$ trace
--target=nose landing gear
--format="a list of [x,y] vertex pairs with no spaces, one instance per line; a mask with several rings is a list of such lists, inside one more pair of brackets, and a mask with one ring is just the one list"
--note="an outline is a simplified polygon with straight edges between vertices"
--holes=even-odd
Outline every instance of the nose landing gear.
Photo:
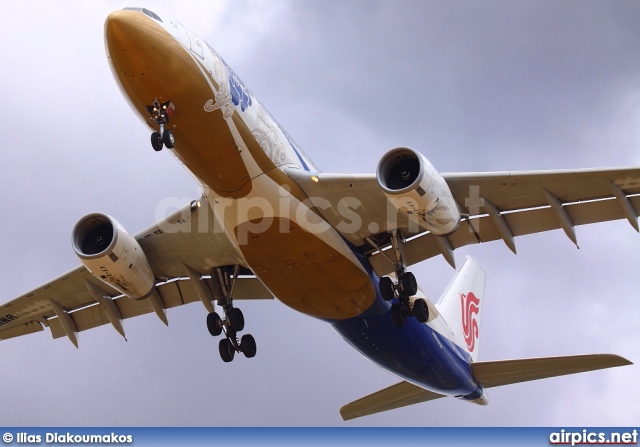
[[223,309],[224,315],[222,319],[218,313],[212,312],[207,315],[207,328],[212,336],[218,336],[224,333],[225,338],[221,339],[219,343],[219,352],[221,357],[224,362],[231,362],[234,358],[236,352],[243,353],[246,358],[253,358],[257,352],[257,348],[255,340],[253,336],[249,334],[244,335],[238,340],[237,333],[243,330],[245,325],[244,317],[241,310],[233,306],[232,296],[233,290],[239,271],[239,265],[232,268],[224,267],[216,268],[212,271],[211,276],[219,296],[218,303]]
[[147,110],[150,115],[150,120],[159,125],[159,132],[153,132],[151,136],[151,143],[154,150],[159,152],[165,146],[171,150],[175,145],[175,139],[171,130],[165,129],[165,125],[169,122],[169,119],[175,111],[175,105],[170,101],[161,103],[157,98],[153,100],[151,105],[146,107]]

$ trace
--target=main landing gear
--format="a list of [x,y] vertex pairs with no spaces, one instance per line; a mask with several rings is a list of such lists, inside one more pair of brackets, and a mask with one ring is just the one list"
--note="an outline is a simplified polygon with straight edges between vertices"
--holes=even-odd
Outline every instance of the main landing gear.
[[209,332],[212,336],[216,337],[224,333],[225,338],[222,338],[219,343],[219,352],[221,357],[224,362],[231,362],[234,358],[236,352],[243,353],[245,357],[250,358],[255,357],[257,350],[256,343],[254,337],[249,334],[245,334],[238,340],[237,333],[243,331],[245,324],[244,317],[241,310],[233,306],[232,294],[239,271],[239,266],[232,267],[222,267],[213,269],[211,273],[211,277],[218,296],[218,303],[223,309],[224,317],[222,317],[216,312],[208,313],[206,321]]
[[390,301],[396,298],[398,302],[391,305],[391,315],[394,325],[401,328],[404,325],[407,318],[414,317],[420,322],[427,322],[429,314],[428,306],[425,300],[421,298],[411,300],[410,298],[416,294],[418,290],[417,282],[414,275],[410,272],[406,272],[406,267],[404,251],[404,239],[401,230],[394,230],[391,235],[392,250],[394,258],[396,283],[388,276],[380,278],[379,287],[381,295],[385,300]]
[[175,107],[171,101],[160,103],[159,99],[154,99],[151,106],[146,106],[147,111],[149,112],[151,121],[152,121],[159,125],[159,132],[153,132],[151,136],[151,143],[154,150],[159,152],[165,146],[171,150],[175,145],[175,139],[171,130],[165,129],[165,125],[169,122],[169,118],[174,114]]

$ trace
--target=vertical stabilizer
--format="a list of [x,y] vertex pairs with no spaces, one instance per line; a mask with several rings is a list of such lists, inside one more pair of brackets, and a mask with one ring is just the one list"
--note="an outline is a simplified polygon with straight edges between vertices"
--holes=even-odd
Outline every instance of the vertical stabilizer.
[[453,342],[468,352],[473,360],[477,362],[477,356],[480,338],[480,323],[485,281],[485,274],[474,259],[468,256],[460,270],[453,278],[436,305],[437,309],[453,333]]

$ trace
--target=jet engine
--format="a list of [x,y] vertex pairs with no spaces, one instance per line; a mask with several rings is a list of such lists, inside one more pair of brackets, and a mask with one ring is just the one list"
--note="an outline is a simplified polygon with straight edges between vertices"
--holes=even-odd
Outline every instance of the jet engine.
[[138,300],[146,298],[155,291],[155,278],[148,261],[140,245],[117,221],[110,216],[97,213],[84,216],[75,226],[72,235],[72,241],[73,249],[84,265],[93,275],[130,298]]
[[404,214],[424,228],[436,235],[446,235],[456,230],[460,221],[460,214],[459,210],[448,185],[442,176],[424,156],[418,152],[406,147],[400,147],[391,150],[384,155],[378,164],[376,174],[379,185],[393,207],[399,212]]

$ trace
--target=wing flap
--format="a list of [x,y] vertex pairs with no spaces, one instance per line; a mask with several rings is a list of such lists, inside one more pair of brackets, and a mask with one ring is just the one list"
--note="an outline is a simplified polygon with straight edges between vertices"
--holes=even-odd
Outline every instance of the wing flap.
[[[69,313],[79,333],[80,332],[98,327],[106,324],[110,324],[108,317],[97,303],[94,303],[89,306],[83,308]],[[130,299],[126,297],[120,297],[113,300],[124,320],[127,319],[153,312],[151,305],[146,300],[138,301]],[[58,318],[54,317],[47,320],[53,339],[65,337],[66,334]]]
[[394,409],[440,398],[445,397],[444,395],[431,392],[405,381],[403,381],[345,405],[339,410],[344,421]]
[[[200,300],[189,280],[176,280],[158,286],[157,289],[162,299],[166,309],[172,308]],[[95,302],[86,307],[69,313],[79,333],[80,332],[111,323],[99,304]],[[249,277],[241,277],[237,280],[233,295],[234,299],[273,299],[273,296],[257,278]],[[132,318],[154,312],[148,300],[137,301],[121,296],[113,300],[123,319]],[[67,336],[57,316],[46,320],[49,326],[54,339]],[[4,332],[0,332],[0,339],[4,339]]]
[[[174,281],[163,284],[156,287],[161,297],[166,309],[172,308],[198,300],[194,293],[188,294],[189,290],[193,290],[193,287],[188,286],[184,287],[184,282],[180,281]],[[126,311],[122,314],[124,318],[130,318],[133,316],[142,315],[140,312],[147,313],[146,308],[140,307],[134,315]],[[133,301],[123,297],[118,299],[118,301],[123,300]],[[148,306],[148,312],[152,311],[151,305]]]
[[[185,262],[200,275],[208,275],[213,267],[229,265],[245,265],[242,256],[227,237],[205,200],[199,205],[194,201],[173,214],[135,235],[146,255],[158,281],[166,281],[157,287],[165,308],[170,308],[200,300],[194,287],[185,281]],[[93,277],[83,266],[79,266],[36,289],[0,306],[0,340],[40,331],[49,326],[54,339],[67,335],[61,325],[52,306],[52,301],[68,313],[77,330],[82,331],[110,323],[109,319],[88,289],[85,281],[92,283],[103,292],[103,297],[112,299],[122,318],[126,319],[152,312],[152,308],[146,300],[139,302],[120,296],[119,292]],[[236,283],[233,299],[273,299],[272,295],[256,277],[240,277]]]
[[[516,212],[503,213],[502,217],[515,237],[563,228],[552,208],[548,206]],[[615,198],[568,204],[563,206],[575,226],[625,218],[624,210]],[[454,249],[469,245],[498,240],[502,238],[501,233],[488,215],[462,221],[459,228],[447,238]],[[408,241],[405,245],[406,263],[411,265],[441,254],[440,250],[433,234],[426,233]],[[378,275],[385,275],[393,271],[393,265],[387,260],[385,256],[378,252],[372,255],[370,259],[371,263]],[[633,196],[628,198],[630,203],[636,212],[640,214],[640,196]]]
[[32,333],[39,332],[43,331],[44,329],[41,323],[37,321],[30,321],[30,322],[22,324],[18,326],[3,330],[0,331],[0,340],[5,340],[16,337]]
[[[487,214],[480,199],[488,200],[502,213],[520,212],[535,208],[549,206],[545,190],[557,197],[561,203],[577,203],[605,199],[612,199],[616,196],[610,183],[615,184],[626,197],[640,194],[640,168],[626,168],[534,171],[443,174],[459,206],[473,217]],[[320,173],[315,176],[317,182],[308,175],[292,170],[288,173],[305,191],[324,218],[355,246],[362,246],[366,238],[398,228],[410,235],[415,233],[404,216],[397,216],[394,207],[389,207],[374,174],[357,175]],[[624,218],[621,207],[613,201],[609,209],[598,208],[599,215],[592,215],[588,222],[574,222],[575,225]],[[522,228],[520,234],[529,234],[546,230],[542,229],[535,231]],[[609,215],[608,210],[615,212],[616,218]],[[639,210],[636,199],[635,210]]]
[[247,278],[239,278],[234,289],[233,294],[234,301],[235,300],[273,299],[274,298],[273,294],[269,291],[259,279],[254,277],[249,277]]
[[[64,274],[50,282],[0,307],[0,339],[4,339],[3,333],[8,329],[19,327],[34,321],[43,322],[56,315],[48,301],[52,300],[62,304],[65,309],[72,311],[91,305],[93,301],[84,283],[85,279],[91,281],[93,277],[84,267],[80,266]],[[106,292],[115,296],[120,293],[106,285],[100,287]],[[7,318],[12,320],[7,322]]]

